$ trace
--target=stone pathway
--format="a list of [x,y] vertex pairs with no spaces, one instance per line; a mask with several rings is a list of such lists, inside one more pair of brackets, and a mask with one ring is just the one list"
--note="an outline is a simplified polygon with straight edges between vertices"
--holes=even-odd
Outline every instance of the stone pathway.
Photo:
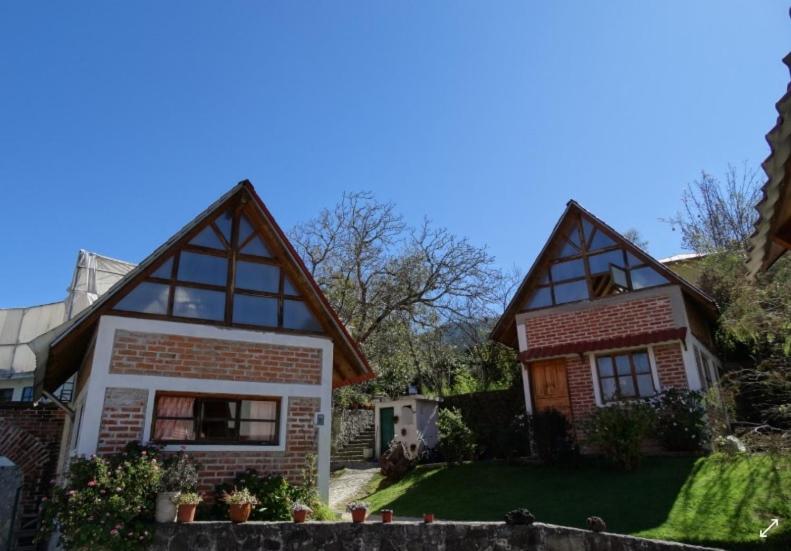
[[378,465],[371,463],[363,463],[349,466],[348,466],[339,473],[332,476],[330,481],[329,500],[330,507],[335,511],[341,513],[345,513],[345,505],[356,498],[362,498],[362,494],[365,487],[371,480],[379,470]]

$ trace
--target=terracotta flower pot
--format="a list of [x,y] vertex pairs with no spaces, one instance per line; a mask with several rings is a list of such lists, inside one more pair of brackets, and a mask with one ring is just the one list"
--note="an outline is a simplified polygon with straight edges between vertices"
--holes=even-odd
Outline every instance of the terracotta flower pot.
[[365,521],[367,510],[363,508],[358,508],[351,511],[352,519],[354,523],[362,523]]
[[426,523],[433,523],[434,521],[434,514],[432,513],[425,513],[423,516],[425,524]]
[[180,504],[178,507],[177,519],[179,523],[190,523],[194,521],[195,514],[197,506],[196,504]]
[[229,515],[231,522],[236,523],[242,523],[247,521],[250,516],[252,509],[252,505],[248,503],[244,504],[233,504],[229,505]]
[[308,511],[306,510],[294,510],[296,511],[292,511],[292,515],[294,523],[301,523],[305,522],[307,517]]
[[385,511],[381,511],[382,523],[391,523],[393,519],[393,511],[389,510],[383,510]]

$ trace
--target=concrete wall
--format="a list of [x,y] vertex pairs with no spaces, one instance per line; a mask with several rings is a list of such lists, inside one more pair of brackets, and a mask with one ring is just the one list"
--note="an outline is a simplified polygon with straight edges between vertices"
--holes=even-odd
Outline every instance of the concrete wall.
[[395,523],[387,525],[379,523],[354,524],[348,523],[248,523],[236,525],[226,522],[201,522],[185,525],[173,524],[159,525],[150,549],[156,551],[179,551],[187,549],[199,549],[207,551],[261,549],[275,551],[306,550],[347,551],[393,551],[403,549],[413,551],[470,551],[475,550],[528,551],[681,551],[706,548],[612,534],[597,534],[588,531],[537,523],[531,526],[508,526],[503,523]]

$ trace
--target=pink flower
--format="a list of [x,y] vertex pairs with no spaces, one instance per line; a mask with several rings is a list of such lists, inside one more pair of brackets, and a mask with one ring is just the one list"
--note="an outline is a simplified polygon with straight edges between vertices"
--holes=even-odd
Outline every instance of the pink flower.
[[76,491],[74,490],[70,490],[68,493],[69,496],[73,496],[76,495]]
[[42,498],[42,502],[45,502],[49,499],[45,496],[43,497]]
[[89,480],[87,484],[88,487],[95,487],[97,484],[95,480]]
[[110,530],[110,534],[114,536],[117,536],[119,532],[118,531],[118,530],[114,528]]
[[144,449],[141,453],[142,456],[146,456],[147,454],[147,453]]

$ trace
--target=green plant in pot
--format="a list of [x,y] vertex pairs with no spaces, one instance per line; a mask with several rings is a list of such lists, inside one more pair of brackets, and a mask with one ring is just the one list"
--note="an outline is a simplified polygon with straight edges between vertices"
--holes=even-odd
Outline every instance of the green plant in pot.
[[352,502],[347,505],[347,511],[351,513],[353,522],[356,523],[364,523],[367,513],[369,507],[367,503],[363,502]]
[[231,522],[236,523],[242,523],[247,521],[252,511],[252,507],[260,502],[248,489],[244,488],[240,490],[235,489],[229,494],[224,495],[223,500],[229,507],[228,512]]
[[198,482],[198,466],[191,460],[187,454],[182,452],[167,458],[164,462],[164,466],[156,501],[155,520],[161,523],[175,522],[177,515],[177,500],[180,493],[185,492],[195,492]]
[[295,523],[303,523],[307,518],[313,512],[311,508],[307,505],[301,502],[297,501],[292,506],[292,517]]
[[194,521],[197,505],[203,501],[202,497],[198,493],[192,492],[183,492],[178,494],[178,496],[175,501],[178,508],[177,517],[179,523],[190,523]]

